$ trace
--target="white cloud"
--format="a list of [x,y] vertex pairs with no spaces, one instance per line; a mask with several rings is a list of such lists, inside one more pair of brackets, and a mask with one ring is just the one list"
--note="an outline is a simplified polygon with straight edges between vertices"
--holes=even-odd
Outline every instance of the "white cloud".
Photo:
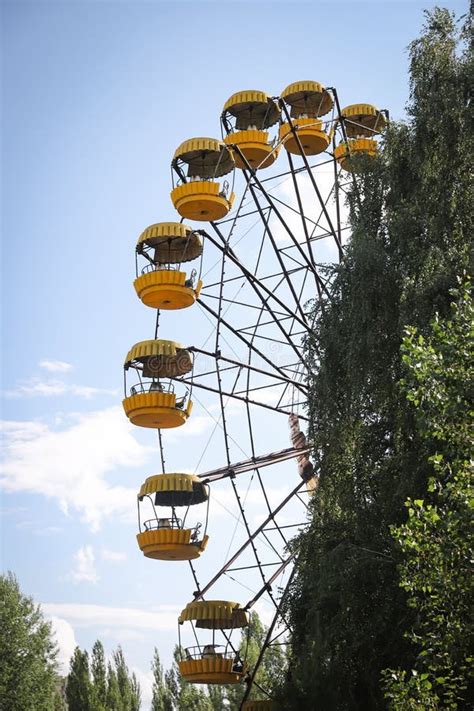
[[127,555],[125,553],[118,551],[113,551],[102,547],[101,552],[101,558],[106,561],[117,562],[123,561],[127,559]]
[[60,396],[69,394],[75,396],[86,399],[90,399],[94,396],[99,395],[108,395],[115,396],[118,392],[115,390],[105,389],[88,386],[73,384],[69,384],[57,379],[43,380],[37,377],[33,377],[28,380],[20,382],[16,387],[5,391],[5,396],[10,398],[31,397],[39,396],[44,397]]
[[74,423],[66,429],[54,430],[42,422],[0,422],[4,441],[4,458],[0,481],[6,491],[36,493],[56,500],[65,514],[70,510],[79,512],[81,519],[95,531],[99,528],[103,520],[113,516],[132,520],[135,516],[136,489],[117,485],[110,485],[105,476],[120,466],[140,467],[146,462],[151,450],[138,442],[132,434],[132,427],[119,406],[107,409],[73,416]]
[[91,628],[95,630],[99,628],[109,629],[114,628],[133,630],[153,631],[176,630],[177,618],[181,611],[181,607],[160,606],[152,611],[148,611],[135,608],[117,607],[111,607],[102,605],[73,603],[43,603],[42,607],[46,614],[63,618],[76,628]]
[[95,558],[92,546],[89,545],[79,548],[74,556],[75,566],[71,572],[71,576],[74,582],[84,582],[97,583],[99,579],[99,576],[95,567]]
[[65,373],[71,371],[73,368],[72,364],[68,363],[64,361],[43,359],[39,364],[40,367],[50,372],[58,372]]
[[109,389],[98,388],[90,386],[76,385],[72,384],[68,389],[73,395],[87,399],[89,399],[97,395],[104,395],[117,396],[118,392],[117,390]]
[[58,647],[58,655],[57,659],[59,666],[59,670],[60,674],[65,675],[69,672],[69,661],[73,653],[76,646],[76,641],[73,627],[64,619],[53,614],[50,619]]
[[107,628],[103,629],[100,629],[99,634],[100,638],[107,638],[114,639],[121,643],[128,641],[138,641],[145,642],[147,636],[142,632],[141,632],[127,628]]

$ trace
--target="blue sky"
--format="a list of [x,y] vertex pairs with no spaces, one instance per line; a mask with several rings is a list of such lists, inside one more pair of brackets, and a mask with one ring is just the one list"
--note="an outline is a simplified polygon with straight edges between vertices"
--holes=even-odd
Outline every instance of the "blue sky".
[[[155,433],[130,427],[120,409],[123,357],[132,343],[152,336],[153,313],[136,299],[133,289],[135,239],[149,223],[176,219],[170,200],[170,161],[176,145],[190,136],[219,135],[219,116],[224,102],[233,92],[252,86],[276,96],[289,82],[309,78],[337,88],[343,105],[362,101],[389,108],[392,118],[402,118],[408,91],[406,46],[419,32],[427,2],[162,2],[26,1],[2,2],[3,67],[2,184],[2,381],[6,452],[2,500],[2,568],[15,571],[25,592],[33,595],[55,621],[64,660],[75,643],[88,648],[100,636],[109,652],[121,641],[128,660],[148,689],[150,661],[155,643],[167,665],[176,638],[175,619],[194,589],[187,567],[144,560],[135,545],[135,493],[145,477],[159,471]],[[212,439],[215,398],[203,396],[185,430],[169,434],[165,442],[171,467],[195,470],[206,442],[211,441],[200,469],[225,464],[221,438]],[[228,484],[218,484],[211,514],[211,534],[217,542],[198,565],[201,582],[211,575],[226,554],[235,523]],[[174,317],[167,315],[168,336],[189,344],[212,337],[212,326],[192,308]],[[259,452],[281,448],[276,433],[265,418],[258,422]],[[276,501],[289,487],[283,470],[272,481]],[[259,497],[249,498],[250,515],[257,523],[261,514]],[[459,15],[468,9],[465,1],[442,2]],[[240,597],[230,583],[226,593]]]

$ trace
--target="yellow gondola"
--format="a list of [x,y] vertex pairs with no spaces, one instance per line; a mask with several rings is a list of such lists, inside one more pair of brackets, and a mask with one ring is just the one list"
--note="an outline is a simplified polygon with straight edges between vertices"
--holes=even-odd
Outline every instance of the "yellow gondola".
[[[140,382],[132,386],[128,395],[125,381],[125,397],[123,401],[123,406],[126,414],[133,424],[144,427],[155,428],[173,428],[183,425],[191,414],[192,402],[187,396],[187,390],[183,396],[177,397],[172,383],[164,384],[161,378],[174,378],[192,371],[193,362],[191,353],[179,344],[168,340],[158,339],[140,342],[134,345],[127,355],[124,364],[125,375],[130,368],[136,371],[140,376]],[[142,377],[151,380],[142,380]]]
[[[139,523],[139,532],[137,536],[138,545],[145,556],[153,559],[164,560],[192,560],[198,558],[207,546],[208,538],[206,534],[207,523],[203,534],[200,533],[201,526],[200,522],[194,527],[185,526],[185,521],[176,516],[175,508],[184,506],[188,507],[201,504],[209,501],[209,488],[195,475],[180,473],[170,473],[148,477],[142,486],[138,495]],[[155,517],[144,522],[144,531],[141,530],[140,515],[140,505],[146,497],[152,502]],[[171,507],[171,513],[164,517],[158,517],[155,506]],[[154,500],[150,497],[154,494]]]
[[[324,86],[317,82],[311,81],[303,81],[293,83],[286,87],[281,94],[281,99],[290,106],[290,115],[305,155],[316,155],[325,151],[328,147],[332,136],[324,129],[323,124],[319,117],[324,115],[330,111],[333,105],[332,96]],[[280,139],[287,151],[300,156],[301,152],[300,146],[290,123],[286,121],[281,124],[279,132]]]
[[[231,152],[223,142],[212,138],[192,138],[182,143],[175,152],[173,159],[172,166],[182,182],[171,190],[171,199],[175,208],[183,218],[199,221],[214,221],[223,218],[230,210],[235,198],[234,192],[230,192],[227,180],[221,185],[216,179],[231,172],[235,166]],[[184,166],[187,166],[185,175]]]
[[352,139],[346,142],[342,142],[334,149],[334,157],[341,166],[342,169],[348,172],[356,173],[358,169],[356,162],[352,159],[363,154],[373,158],[377,152],[377,143],[374,139],[360,138]]
[[228,650],[227,636],[225,645],[215,645],[215,632],[221,630],[229,630],[247,627],[249,623],[248,613],[236,602],[213,600],[215,601],[194,601],[188,604],[181,614],[178,621],[180,626],[187,621],[194,623],[195,628],[212,630],[212,643],[185,648],[184,657],[179,662],[179,670],[182,677],[190,683],[203,684],[236,684],[242,681],[247,671],[245,663],[232,651]]
[[[236,166],[241,169],[248,168],[247,162],[251,168],[260,169],[268,167],[276,160],[279,150],[269,139],[268,129],[278,121],[280,112],[276,103],[265,92],[254,90],[248,90],[235,93],[225,103],[222,115],[222,122],[228,134],[223,141],[230,147]],[[239,150],[232,150],[232,146],[237,146]],[[240,156],[239,151],[244,155],[245,160]]]
[[374,106],[367,104],[353,104],[342,109],[341,113],[345,128],[346,134],[348,138],[365,137],[370,138],[379,133],[386,127],[387,123],[386,115]]
[[137,277],[133,283],[138,296],[145,305],[155,308],[172,310],[181,309],[193,305],[198,297],[203,284],[200,279],[196,281],[196,270],[192,270],[189,275],[179,268],[182,263],[194,260],[202,255],[203,247],[201,237],[190,227],[181,223],[165,222],[154,224],[146,228],[139,237],[136,250],[138,256],[144,257],[148,262],[139,275],[139,268],[137,259]]

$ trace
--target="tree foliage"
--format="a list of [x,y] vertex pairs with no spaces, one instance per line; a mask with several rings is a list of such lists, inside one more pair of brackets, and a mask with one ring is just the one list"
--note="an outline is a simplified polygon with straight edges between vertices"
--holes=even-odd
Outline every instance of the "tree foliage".
[[92,711],[92,687],[90,678],[89,663],[89,659],[87,651],[83,651],[77,646],[70,661],[70,668],[66,690],[66,695],[69,711]]
[[402,385],[405,365],[400,351],[406,324],[411,324],[424,336],[436,311],[441,321],[449,315],[452,288],[458,275],[469,270],[473,223],[472,182],[469,177],[473,143],[468,102],[472,63],[451,13],[437,9],[429,13],[421,37],[409,46],[411,93],[407,122],[390,124],[379,160],[361,162],[357,188],[349,196],[353,237],[344,260],[333,272],[330,301],[323,310],[316,310],[316,330],[305,346],[310,365],[310,434],[320,482],[313,504],[310,526],[297,542],[299,552],[298,567],[287,609],[294,628],[290,674],[282,702],[287,709],[303,708],[372,711],[387,707],[381,675],[384,669],[414,669],[418,650],[405,632],[416,628],[418,608],[407,604],[407,585],[400,586],[400,568],[405,554],[390,533],[407,520],[406,499],[424,500],[433,474],[431,457],[436,453],[436,437],[422,429],[414,402],[407,402]]
[[32,598],[22,594],[16,579],[12,573],[0,576],[0,707],[6,711],[52,711],[60,702],[56,664],[57,649],[52,634],[50,622],[46,622],[39,606],[35,604]]
[[155,648],[152,665],[153,679],[152,700],[151,711],[173,711],[172,698],[170,690],[165,682],[163,669],[157,648]]
[[105,711],[107,707],[107,673],[104,648],[99,639],[94,644],[92,649],[91,664],[92,686],[92,704],[95,711]]
[[454,293],[453,318],[443,322],[436,317],[426,340],[415,328],[408,329],[402,348],[403,357],[408,373],[402,384],[409,400],[415,406],[419,429],[425,438],[436,443],[436,453],[431,456],[432,472],[424,499],[407,500],[406,504],[409,516],[405,523],[392,529],[392,534],[399,543],[403,556],[400,566],[401,585],[408,595],[408,605],[417,613],[409,636],[418,651],[414,668],[408,673],[404,668],[385,672],[387,697],[392,709],[418,709],[457,708],[472,695],[472,672],[473,628],[470,615],[473,593],[471,561],[473,557],[472,509],[474,505],[472,448],[474,433],[472,393],[474,386],[474,311],[469,283],[465,283]]
[[141,704],[141,689],[135,673],[130,674],[123,652],[120,646],[112,653],[112,661],[106,665],[103,644],[98,639],[93,647],[90,665],[88,652],[77,647],[70,662],[70,670],[67,680],[66,693],[69,711],[139,711]]

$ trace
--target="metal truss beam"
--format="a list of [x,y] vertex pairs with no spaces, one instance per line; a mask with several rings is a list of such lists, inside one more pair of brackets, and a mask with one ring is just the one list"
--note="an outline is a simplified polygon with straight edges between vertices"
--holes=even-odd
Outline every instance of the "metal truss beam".
[[[265,528],[268,523],[273,520],[275,516],[298,492],[304,484],[302,480],[279,505],[269,514],[261,525],[251,534],[240,548],[235,553],[204,587],[194,592],[194,599],[202,598],[209,590],[232,565]],[[246,607],[247,610],[256,602],[263,593],[271,587],[272,582],[276,579],[274,574],[266,583]],[[290,558],[280,564],[277,573],[277,577],[291,560],[291,555]],[[258,564],[259,569],[262,566]]]
[[301,448],[296,448],[292,447],[264,455],[259,455],[255,457],[224,467],[207,471],[197,475],[206,483],[217,481],[227,477],[234,477],[240,474],[269,466],[274,464],[283,462],[297,457],[310,451],[310,447],[306,446]]

